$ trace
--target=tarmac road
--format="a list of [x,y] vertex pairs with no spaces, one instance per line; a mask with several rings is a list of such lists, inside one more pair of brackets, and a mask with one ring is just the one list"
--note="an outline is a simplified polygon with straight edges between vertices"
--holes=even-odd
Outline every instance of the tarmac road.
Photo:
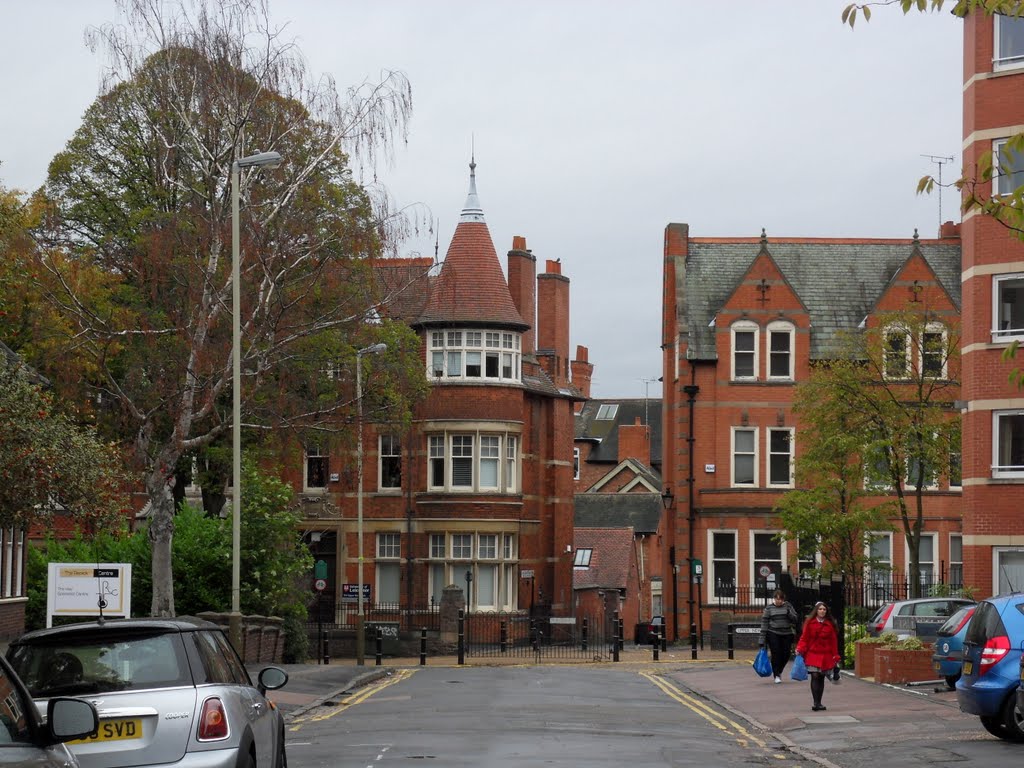
[[[972,766],[1001,768],[1020,759],[1024,746],[1001,742],[983,730],[975,717],[959,713],[953,692],[927,686],[898,688],[868,682],[844,674],[842,684],[825,687],[826,712],[812,713],[808,684],[787,681],[779,686],[756,676],[750,667],[751,658],[738,655],[735,661],[726,660],[724,652],[701,652],[701,660],[691,662],[688,651],[662,653],[655,663],[648,648],[624,651],[620,663],[593,663],[559,666],[571,676],[587,677],[600,668],[631,670],[635,678],[647,672],[649,696],[663,699],[669,694],[658,690],[656,677],[686,696],[695,697],[731,715],[733,719],[806,761],[832,768],[875,768],[879,765],[918,768],[969,761]],[[357,667],[348,659],[326,665],[286,665],[291,680],[283,690],[271,693],[290,723],[310,712],[346,705],[346,696],[403,669],[418,670],[418,659],[385,660],[385,666],[377,667]],[[472,666],[456,667],[454,659],[428,659],[428,666],[464,670]],[[622,714],[632,720],[642,716],[642,708],[624,708]],[[500,670],[479,670],[498,682]],[[355,707],[344,714],[352,718]],[[552,665],[539,668],[554,671]]]

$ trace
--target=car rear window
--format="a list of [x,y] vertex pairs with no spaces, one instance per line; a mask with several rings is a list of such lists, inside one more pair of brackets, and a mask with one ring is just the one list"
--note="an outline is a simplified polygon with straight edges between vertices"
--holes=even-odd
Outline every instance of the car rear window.
[[44,643],[23,644],[11,646],[8,658],[34,698],[47,698],[55,696],[193,685],[182,642],[178,633],[156,633],[152,634],[134,634],[122,638],[64,635],[50,638]]
[[936,632],[937,636],[947,637],[952,636],[956,633],[961,623],[967,615],[974,607],[969,605],[959,608]]
[[978,603],[965,637],[965,642],[975,645],[984,645],[989,638],[1006,635],[1006,631],[996,606],[989,602],[983,601]]

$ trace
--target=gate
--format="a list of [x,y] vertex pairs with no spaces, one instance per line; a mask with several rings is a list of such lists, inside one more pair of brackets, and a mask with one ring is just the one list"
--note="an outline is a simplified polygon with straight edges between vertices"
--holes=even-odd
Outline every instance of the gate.
[[537,617],[511,612],[489,612],[464,615],[460,613],[460,636],[465,656],[475,658],[497,658],[530,660],[535,662],[572,660],[583,661],[608,661],[613,655],[612,641],[617,642],[617,634],[612,629],[613,623],[610,619],[606,624],[589,616],[563,617]]

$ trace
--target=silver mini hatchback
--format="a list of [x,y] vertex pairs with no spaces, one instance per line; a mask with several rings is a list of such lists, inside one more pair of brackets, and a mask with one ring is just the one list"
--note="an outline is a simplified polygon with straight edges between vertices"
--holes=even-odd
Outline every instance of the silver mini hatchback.
[[231,644],[217,624],[182,616],[175,619],[129,619],[68,625],[26,633],[8,647],[7,658],[22,679],[41,712],[54,696],[80,696],[95,705],[99,713],[99,727],[91,737],[70,744],[82,768],[124,768],[159,764],[179,768],[286,768],[283,716],[265,694],[286,684],[288,675],[277,666],[263,669],[255,686]]

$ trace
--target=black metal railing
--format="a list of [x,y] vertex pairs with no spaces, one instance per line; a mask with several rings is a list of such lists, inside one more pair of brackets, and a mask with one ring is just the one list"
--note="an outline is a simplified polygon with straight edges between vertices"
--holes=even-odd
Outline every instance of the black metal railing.
[[[424,628],[437,632],[440,628],[440,606],[435,603],[419,606],[407,607],[397,603],[364,603],[363,610],[365,623],[396,623],[404,631],[418,631]],[[310,612],[308,622],[311,625],[321,624],[332,629],[355,629],[358,622],[358,606],[356,602],[343,602],[336,605],[334,610],[319,617],[315,609]]]

